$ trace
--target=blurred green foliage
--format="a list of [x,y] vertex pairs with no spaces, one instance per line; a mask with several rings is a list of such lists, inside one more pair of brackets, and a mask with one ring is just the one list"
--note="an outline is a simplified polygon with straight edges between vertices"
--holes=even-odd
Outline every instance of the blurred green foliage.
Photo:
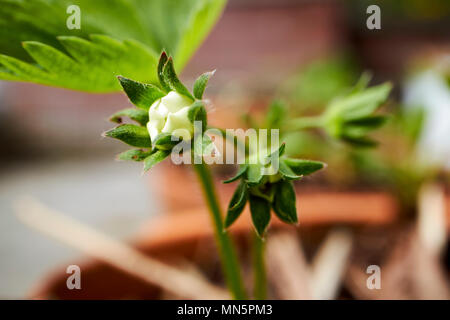
[[359,77],[359,69],[354,61],[349,57],[345,55],[338,55],[317,60],[305,66],[301,69],[283,84],[280,90],[282,95],[287,97],[290,103],[294,104],[296,109],[305,111],[312,110],[318,111],[323,110],[326,104],[332,99],[350,89]]
[[[357,64],[342,56],[315,61],[303,68],[282,86],[280,93],[289,103],[284,108],[276,107],[280,102],[269,105],[264,126],[280,128],[281,141],[286,143],[286,155],[290,157],[303,157],[311,159],[326,159],[329,168],[316,181],[323,181],[328,187],[340,189],[377,189],[388,190],[398,197],[403,212],[413,212],[419,187],[427,180],[437,176],[439,169],[421,163],[417,154],[416,145],[421,135],[426,114],[423,108],[406,108],[393,99],[388,103],[383,103],[391,87],[387,84],[367,87],[370,77],[365,74],[357,81],[358,69]],[[341,139],[327,131],[328,124],[317,123],[317,119],[326,118],[325,114],[334,115],[334,109],[339,111],[339,118],[352,119],[356,117],[365,123],[366,118],[377,127],[382,123],[386,123],[374,136],[380,142],[377,148],[357,148],[347,143],[341,143]],[[358,106],[371,112],[380,105],[377,101],[382,102],[381,108],[389,114],[388,118],[374,114],[363,113],[361,117],[353,112],[343,113],[339,104],[351,107]],[[298,121],[299,126],[309,130],[293,131],[281,129],[286,123]]]
[[[120,87],[114,76],[121,75],[148,83],[156,83],[155,70],[160,52],[164,49],[175,58],[176,63],[175,68],[179,73],[207,35],[224,8],[226,0],[40,0],[0,0],[0,79],[31,82],[93,92],[119,91]],[[68,5],[78,5],[81,10],[81,29],[68,30],[66,21],[70,15],[66,12]]]

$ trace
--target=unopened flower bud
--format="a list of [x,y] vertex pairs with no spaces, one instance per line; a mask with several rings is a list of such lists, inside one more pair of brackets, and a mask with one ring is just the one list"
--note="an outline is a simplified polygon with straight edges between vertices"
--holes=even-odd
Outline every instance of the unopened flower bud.
[[172,136],[181,137],[185,140],[191,139],[194,131],[193,125],[188,117],[188,113],[189,107],[192,103],[191,99],[180,94],[174,91],[170,91],[167,95],[156,101],[152,104],[149,110],[149,121],[147,124],[147,128],[152,141],[161,133],[170,133]]

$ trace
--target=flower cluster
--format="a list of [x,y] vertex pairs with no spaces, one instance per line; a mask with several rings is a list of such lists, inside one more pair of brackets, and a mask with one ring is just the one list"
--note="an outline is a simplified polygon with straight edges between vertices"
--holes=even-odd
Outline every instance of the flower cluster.
[[228,183],[238,180],[241,180],[231,199],[228,208],[225,223],[226,229],[233,224],[243,211],[247,202],[249,202],[252,221],[258,236],[263,237],[271,219],[271,207],[279,219],[286,223],[292,224],[298,222],[296,204],[296,197],[292,181],[301,179],[304,176],[315,172],[323,168],[326,164],[316,161],[289,158],[284,156],[285,144],[282,144],[278,149],[271,153],[263,151],[267,156],[259,153],[248,158],[245,164],[241,165],[240,169],[234,177],[223,182]]
[[118,78],[125,92],[130,100],[136,107],[122,110],[116,113],[109,119],[113,122],[121,123],[123,117],[128,117],[138,124],[122,124],[108,131],[103,135],[121,140],[127,144],[139,148],[129,150],[119,155],[119,159],[126,160],[143,161],[145,171],[166,158],[170,153],[174,146],[182,140],[188,142],[193,141],[194,131],[194,122],[199,121],[206,129],[206,111],[202,99],[205,88],[213,72],[208,72],[200,76],[194,84],[193,94],[182,84],[175,72],[173,60],[163,52],[160,58],[157,71],[160,85],[145,84],[120,76]]

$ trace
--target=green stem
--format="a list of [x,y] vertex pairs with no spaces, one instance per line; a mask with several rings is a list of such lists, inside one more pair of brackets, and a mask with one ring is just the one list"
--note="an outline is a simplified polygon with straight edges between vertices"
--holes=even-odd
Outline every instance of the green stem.
[[323,127],[323,120],[321,116],[313,116],[309,117],[302,117],[293,119],[287,122],[286,128],[288,131],[292,131],[306,129],[319,128]]
[[254,233],[252,244],[252,250],[254,281],[254,298],[257,300],[265,300],[267,297],[267,283],[265,263],[264,256],[265,249],[265,245],[264,240]]
[[216,194],[214,185],[210,171],[206,164],[202,163],[193,165],[201,184],[214,225],[216,242],[218,246],[221,261],[226,281],[234,299],[246,299],[246,295],[241,274],[237,256],[230,238],[228,234],[224,231],[222,214],[220,208]]

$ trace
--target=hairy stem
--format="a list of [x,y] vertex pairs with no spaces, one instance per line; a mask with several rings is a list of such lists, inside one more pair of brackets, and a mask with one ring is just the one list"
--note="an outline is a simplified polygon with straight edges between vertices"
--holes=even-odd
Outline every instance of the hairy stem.
[[216,241],[218,248],[223,270],[228,287],[234,299],[246,299],[246,295],[241,274],[237,256],[231,240],[228,234],[224,231],[223,224],[223,219],[215,189],[210,171],[206,164],[202,163],[193,165],[202,186],[203,192],[210,212],[214,227]]
[[264,240],[254,233],[252,241],[252,251],[253,273],[254,284],[253,291],[255,300],[262,300],[266,299],[267,295],[267,283],[265,263],[264,256],[265,249],[265,245]]

